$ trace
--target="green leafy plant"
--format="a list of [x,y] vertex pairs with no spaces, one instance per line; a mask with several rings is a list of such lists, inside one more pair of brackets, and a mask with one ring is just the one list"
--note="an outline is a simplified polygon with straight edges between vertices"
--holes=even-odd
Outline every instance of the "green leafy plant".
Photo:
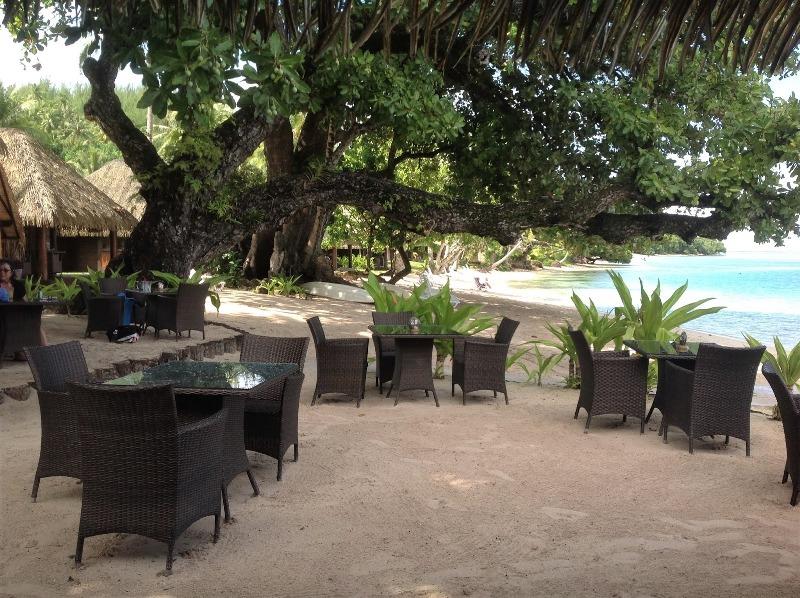
[[387,288],[374,273],[370,272],[367,279],[363,285],[364,290],[368,293],[373,300],[376,312],[391,312],[410,311],[419,316],[420,306],[425,300],[423,296],[427,290],[427,284],[423,283],[412,288],[410,293],[406,296],[395,292]]
[[272,277],[263,279],[256,288],[256,292],[273,295],[290,296],[306,296],[306,292],[303,287],[297,284],[301,277],[299,276],[273,275]]
[[541,351],[540,345],[549,346],[553,345],[544,341],[533,340],[522,344],[507,358],[506,365],[507,370],[515,366],[519,367],[525,374],[528,382],[535,381],[537,386],[541,386],[543,377],[549,373],[555,366],[559,364],[566,354],[562,352],[552,353],[546,354]]
[[581,321],[579,328],[585,335],[589,344],[596,351],[602,351],[607,344],[614,342],[615,349],[619,350],[622,346],[622,341],[627,329],[627,325],[618,314],[612,316],[610,312],[601,314],[591,299],[588,306],[574,292],[571,299],[579,314]]
[[52,283],[45,286],[40,290],[47,296],[52,297],[62,302],[66,309],[68,317],[71,314],[70,307],[73,301],[81,292],[78,282],[75,278],[68,284],[60,277],[55,279]]
[[568,360],[568,373],[565,379],[565,383],[568,388],[578,388],[580,384],[579,375],[579,370],[577,366],[577,353],[573,342],[569,334],[570,325],[568,322],[557,326],[549,323],[545,326],[551,334],[555,337],[554,340],[543,339],[536,341],[542,345],[554,348],[563,356],[567,356]]
[[199,271],[193,272],[190,276],[183,278],[177,275],[166,272],[151,270],[151,274],[155,277],[165,282],[170,290],[176,291],[181,283],[192,284],[199,284],[203,283],[209,285],[208,296],[212,304],[219,313],[221,303],[220,297],[215,287],[225,282],[226,278],[224,275],[205,275]]
[[640,278],[641,305],[637,308],[634,304],[631,293],[621,276],[616,272],[609,270],[609,274],[622,302],[622,306],[615,308],[616,315],[626,326],[626,335],[638,340],[653,340],[670,341],[677,338],[677,329],[687,323],[706,315],[718,312],[725,307],[720,306],[704,308],[698,308],[712,298],[705,298],[676,307],[677,303],[688,288],[688,281],[675,290],[666,300],[662,300],[660,281],[650,295],[646,292]]
[[38,299],[43,287],[41,280],[41,276],[34,280],[33,276],[27,276],[24,280],[24,285],[25,291],[24,300],[29,301],[34,301]]
[[[352,256],[352,268],[363,273],[369,271],[369,266],[366,255],[356,254]],[[338,256],[337,263],[338,268],[343,269],[348,268],[349,261],[347,256]]]
[[[761,359],[762,363],[768,363],[774,367],[790,390],[796,389],[800,391],[800,341],[788,351],[779,338],[775,335],[773,342],[775,349],[775,355],[768,351],[764,352]],[[742,333],[750,347],[759,347],[765,345],[747,333]],[[775,419],[780,419],[780,413],[776,405],[774,412]]]
[[[124,278],[121,274],[122,266],[115,270],[110,270],[108,277],[103,269],[99,269],[95,270],[90,267],[87,268],[87,272],[76,276],[75,279],[79,284],[85,284],[94,295],[100,294],[100,281],[106,278]],[[138,278],[140,272],[138,271],[125,276],[127,288],[133,288]]]

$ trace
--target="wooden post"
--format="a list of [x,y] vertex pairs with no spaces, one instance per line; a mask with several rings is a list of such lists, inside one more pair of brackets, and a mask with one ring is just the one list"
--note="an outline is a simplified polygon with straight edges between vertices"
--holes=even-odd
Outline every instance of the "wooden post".
[[117,241],[117,234],[115,230],[112,230],[109,235],[110,247],[110,259],[114,259],[117,254],[118,250]]
[[347,246],[348,250],[348,268],[352,270],[353,264],[353,260],[352,262],[353,254],[353,248],[352,244],[348,244]]
[[338,267],[338,249],[335,245],[332,249],[332,266],[334,270]]
[[48,267],[47,244],[48,229],[45,227],[39,227],[37,230],[37,273],[45,280],[49,279]]

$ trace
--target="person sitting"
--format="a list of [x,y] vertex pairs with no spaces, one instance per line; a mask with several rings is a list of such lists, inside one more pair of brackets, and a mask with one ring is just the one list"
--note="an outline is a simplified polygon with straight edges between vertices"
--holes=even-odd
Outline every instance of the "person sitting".
[[24,283],[16,278],[14,270],[9,261],[3,260],[0,263],[0,301],[6,302],[15,301],[23,301],[25,294],[25,288]]

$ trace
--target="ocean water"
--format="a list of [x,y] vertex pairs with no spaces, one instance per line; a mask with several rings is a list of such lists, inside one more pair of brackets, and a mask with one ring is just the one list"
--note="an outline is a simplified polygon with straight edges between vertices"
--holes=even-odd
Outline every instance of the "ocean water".
[[[800,340],[800,256],[793,253],[733,253],[722,256],[647,256],[630,265],[610,267],[620,273],[632,290],[634,301],[638,303],[640,278],[643,282],[646,290],[651,291],[660,279],[664,299],[676,288],[688,280],[689,286],[679,304],[707,297],[714,298],[707,304],[726,306],[720,312],[705,316],[688,324],[686,328],[739,338],[746,332],[769,345],[774,336],[779,336],[784,343],[792,346]],[[572,289],[586,301],[591,298],[599,308],[609,309],[619,304],[617,294],[604,268],[589,271],[539,272],[533,281],[514,281],[509,284],[520,292],[525,288],[561,303],[567,303]]]

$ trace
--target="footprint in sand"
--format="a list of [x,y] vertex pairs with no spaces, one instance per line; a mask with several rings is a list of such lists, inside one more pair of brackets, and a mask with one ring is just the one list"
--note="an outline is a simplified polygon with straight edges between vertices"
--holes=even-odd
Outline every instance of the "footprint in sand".
[[776,568],[773,574],[765,572],[760,574],[729,578],[727,583],[735,585],[768,585],[786,581],[795,577],[796,571],[800,570],[800,555],[787,550],[767,546],[745,543],[739,547],[724,553],[725,557],[751,559],[753,554],[765,554],[770,556],[769,561],[774,563]]
[[588,513],[573,510],[554,507],[542,507],[541,510],[544,514],[555,520],[577,521],[588,516]]
[[504,472],[499,470],[488,470],[488,473],[509,482],[515,482],[515,479],[510,476]]

